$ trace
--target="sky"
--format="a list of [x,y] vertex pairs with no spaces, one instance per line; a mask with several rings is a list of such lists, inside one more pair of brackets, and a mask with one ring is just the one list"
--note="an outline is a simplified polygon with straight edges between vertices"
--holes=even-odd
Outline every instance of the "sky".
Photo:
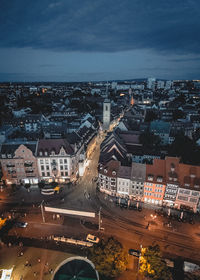
[[0,81],[61,81],[65,82],[74,81],[90,81],[124,79],[132,79],[152,77],[160,79],[200,79],[200,0],[194,0],[59,0],[0,0]]

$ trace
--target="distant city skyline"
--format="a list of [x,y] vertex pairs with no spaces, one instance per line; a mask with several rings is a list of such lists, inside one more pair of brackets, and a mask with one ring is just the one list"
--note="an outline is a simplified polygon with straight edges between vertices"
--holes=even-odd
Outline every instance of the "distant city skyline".
[[200,79],[200,39],[198,35],[200,26],[199,12],[200,4],[199,0],[156,1],[140,0],[112,0],[108,1],[104,0],[66,1],[62,0],[56,1],[45,0],[41,1],[32,1],[28,3],[24,0],[10,2],[3,0],[0,3],[1,10],[0,23],[0,81],[19,81],[24,82],[45,81],[54,82],[52,81],[68,82],[135,79],[153,77],[161,79]]

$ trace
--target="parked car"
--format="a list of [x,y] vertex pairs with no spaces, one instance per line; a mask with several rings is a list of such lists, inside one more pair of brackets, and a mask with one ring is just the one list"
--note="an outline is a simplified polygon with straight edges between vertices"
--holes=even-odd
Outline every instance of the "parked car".
[[99,243],[99,238],[91,234],[88,234],[86,238],[87,241],[95,243]]
[[140,256],[140,251],[138,250],[133,249],[129,249],[129,255],[135,256],[138,257]]
[[15,227],[22,228],[26,228],[28,224],[27,222],[16,222],[15,225]]

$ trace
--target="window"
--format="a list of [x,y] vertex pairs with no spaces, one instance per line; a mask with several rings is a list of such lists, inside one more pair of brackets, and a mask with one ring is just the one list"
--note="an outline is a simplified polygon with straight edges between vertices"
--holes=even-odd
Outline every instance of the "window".
[[178,198],[179,200],[188,201],[188,197],[180,196],[178,196]]
[[47,176],[50,176],[50,172],[47,172]]
[[44,160],[42,158],[40,161],[40,164],[43,164],[44,162]]
[[63,163],[63,159],[60,159],[60,163],[62,164]]
[[65,172],[65,176],[68,176],[68,172]]
[[44,166],[42,164],[41,166],[41,170],[44,170]]
[[198,192],[192,192],[192,196],[198,196]]
[[42,176],[45,176],[45,172],[42,172]]
[[108,106],[106,104],[105,109],[105,111],[108,111]]
[[46,170],[49,170],[49,165],[47,165],[46,168]]
[[40,151],[39,154],[41,157],[43,155],[42,151]]
[[64,172],[61,172],[61,176],[64,176]]
[[197,199],[195,198],[190,198],[190,202],[196,203],[197,201]]
[[64,165],[64,169],[67,170],[68,168],[68,166],[66,165]]
[[63,165],[60,165],[60,170],[63,170]]
[[67,159],[64,159],[64,163],[67,164]]

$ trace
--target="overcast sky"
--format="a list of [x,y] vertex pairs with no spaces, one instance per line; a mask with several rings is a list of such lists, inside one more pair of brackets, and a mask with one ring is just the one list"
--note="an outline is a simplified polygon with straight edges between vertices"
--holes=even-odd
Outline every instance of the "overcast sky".
[[83,81],[139,78],[152,77],[167,79],[200,79],[200,0],[60,0],[56,1],[46,0],[0,0],[0,81]]

